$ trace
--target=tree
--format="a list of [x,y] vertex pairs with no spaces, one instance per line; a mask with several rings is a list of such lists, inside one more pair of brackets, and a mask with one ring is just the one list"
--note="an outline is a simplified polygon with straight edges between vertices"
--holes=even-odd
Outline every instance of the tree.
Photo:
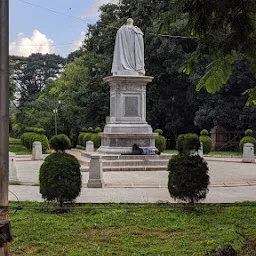
[[[232,66],[236,60],[240,58],[248,60],[251,62],[255,74],[256,71],[256,51],[255,47],[256,41],[256,2],[253,0],[221,0],[207,0],[203,1],[199,0],[175,0],[176,8],[169,17],[167,25],[173,17],[180,17],[185,15],[186,19],[185,27],[189,30],[188,36],[192,36],[198,39],[198,44],[197,48],[189,62],[183,68],[183,72],[190,73],[198,64],[202,59],[206,57],[210,63],[206,68],[204,77],[202,76],[196,88],[199,90],[205,87],[208,92],[215,92],[227,83],[232,73]],[[255,91],[252,89],[251,93]]]
[[19,108],[22,108],[26,102],[31,100],[46,87],[47,81],[51,80],[55,80],[62,73],[64,69],[65,59],[60,56],[53,54],[42,54],[39,53],[30,55],[28,58],[21,57],[23,58],[11,57],[14,62],[12,79],[16,87],[16,92]]

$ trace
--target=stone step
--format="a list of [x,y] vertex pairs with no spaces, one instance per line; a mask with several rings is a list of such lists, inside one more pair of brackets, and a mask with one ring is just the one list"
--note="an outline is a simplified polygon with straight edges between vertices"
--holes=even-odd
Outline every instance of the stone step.
[[103,167],[103,171],[105,172],[109,172],[126,171],[166,171],[167,169],[167,165],[166,167],[162,166],[147,166],[143,165],[145,166],[115,166]]
[[110,160],[103,160],[102,165],[103,163],[103,167],[116,166],[121,166],[119,167],[125,166],[123,167],[130,166],[164,166],[164,167],[168,165],[168,160],[150,160],[146,159],[146,160],[141,159],[137,159],[135,160],[132,159],[128,160],[114,160],[116,161]]

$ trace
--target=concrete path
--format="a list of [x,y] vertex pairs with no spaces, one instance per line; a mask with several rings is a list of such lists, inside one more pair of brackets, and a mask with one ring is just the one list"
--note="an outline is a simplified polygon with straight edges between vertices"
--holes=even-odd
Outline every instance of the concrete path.
[[[122,202],[139,203],[154,203],[160,201],[166,201],[175,202],[170,198],[167,187],[168,171],[159,171],[157,172],[104,172],[104,180],[107,186],[102,189],[90,189],[86,187],[88,179],[88,173],[82,173],[83,189],[82,187],[81,195],[77,198],[77,202],[82,203],[102,203],[113,202],[118,203]],[[241,159],[237,158],[207,158],[211,184],[209,194],[204,202],[209,203],[228,203],[240,201],[256,201],[256,164],[249,164],[241,163]],[[10,185],[9,189],[10,191],[9,199],[12,201],[17,201],[17,197],[21,201],[42,201],[38,186],[39,168],[43,161],[32,161],[27,158],[21,157],[17,159],[17,172],[19,181],[24,185]]]

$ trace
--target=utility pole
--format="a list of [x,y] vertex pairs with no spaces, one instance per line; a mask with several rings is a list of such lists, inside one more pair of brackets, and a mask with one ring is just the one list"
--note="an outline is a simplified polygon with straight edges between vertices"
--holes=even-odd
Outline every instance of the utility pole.
[[[8,193],[9,171],[9,148],[8,150],[9,142],[9,0],[0,0],[0,221],[7,220],[8,218]],[[7,241],[0,249],[0,256],[5,256],[9,255]]]

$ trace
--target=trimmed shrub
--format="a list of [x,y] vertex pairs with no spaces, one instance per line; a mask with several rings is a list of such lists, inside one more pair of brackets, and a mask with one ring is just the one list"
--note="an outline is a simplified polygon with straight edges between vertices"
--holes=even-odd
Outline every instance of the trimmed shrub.
[[159,129],[157,129],[156,128],[155,133],[159,133],[157,134],[161,135],[163,134],[163,130]]
[[61,134],[53,136],[50,140],[50,144],[51,148],[52,148],[57,152],[63,152],[67,149],[70,149],[71,147],[71,142],[69,138],[69,137],[64,134]]
[[40,134],[45,134],[46,131],[44,130],[46,129],[34,127],[26,127],[25,130],[27,132],[32,132]]
[[101,145],[101,139],[100,135],[96,134],[91,134],[90,139],[92,142],[93,140],[94,146],[95,148],[99,148]]
[[92,139],[92,133],[85,133],[83,137],[83,145],[81,146],[86,146],[86,142],[89,141],[93,140]]
[[245,136],[253,137],[253,131],[250,129],[248,129],[244,132]]
[[60,205],[60,207],[63,207],[64,202],[72,202],[79,194],[81,190],[81,180],[80,165],[78,161],[74,156],[64,153],[55,153],[48,156],[43,163],[40,168],[39,178],[40,184],[40,192],[43,198],[49,201],[57,201]]
[[102,131],[100,127],[96,127],[94,131],[96,133],[100,133]]
[[81,132],[78,137],[78,144],[82,146],[83,146],[83,138],[86,133],[82,132]]
[[160,135],[159,135],[155,137],[155,145],[158,150],[160,153],[164,151],[166,148],[166,141],[167,141],[165,137]]
[[88,130],[89,133],[91,133],[95,130],[91,127],[89,127]]
[[182,134],[178,136],[176,143],[176,148],[179,152],[180,155],[186,155],[190,154],[191,151],[198,151],[198,150],[200,147],[200,143],[199,138],[197,134],[189,133],[187,134]]
[[256,140],[253,136],[253,131],[249,129],[245,131],[245,137],[243,137],[240,141],[239,146],[241,151],[243,151],[243,148],[244,144],[249,143],[253,144],[254,146],[254,151],[256,154]]
[[21,139],[20,139],[9,137],[9,144],[12,145],[21,145],[22,144]]
[[204,154],[208,154],[211,150],[212,146],[212,141],[210,137],[207,135],[209,134],[207,130],[202,130],[200,134],[201,136],[199,138],[200,141],[203,145],[203,152]]
[[33,144],[33,142],[38,141],[40,141],[42,145],[42,151],[44,152],[48,149],[49,145],[49,143],[48,139],[45,135],[39,134],[32,132],[26,132],[28,133],[24,133],[21,137],[21,141],[24,146],[28,149],[32,150]]
[[201,137],[202,136],[208,136],[209,134],[208,130],[204,129],[200,132]]
[[192,204],[201,200],[205,199],[208,192],[209,179],[207,163],[200,156],[178,155],[172,157],[169,162],[168,167],[169,175],[168,184],[168,188],[171,198],[172,196],[175,200],[178,199],[188,202]]

